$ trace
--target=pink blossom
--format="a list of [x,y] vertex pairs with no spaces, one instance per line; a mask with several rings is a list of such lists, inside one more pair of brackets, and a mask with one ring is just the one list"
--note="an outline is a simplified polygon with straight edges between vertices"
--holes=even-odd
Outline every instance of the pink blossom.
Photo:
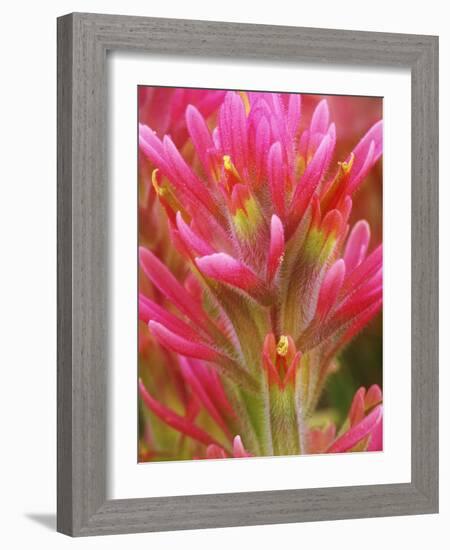
[[[141,291],[138,314],[158,343],[177,358],[177,376],[181,376],[187,396],[183,415],[153,396],[143,381],[139,386],[145,408],[174,430],[196,442],[191,454],[210,458],[381,449],[382,418],[381,391],[378,387],[357,391],[345,427],[336,436],[336,427],[312,428],[308,425],[330,373],[337,368],[336,358],[344,346],[373,319],[382,306],[382,245],[371,248],[370,226],[364,219],[352,225],[350,219],[355,194],[382,155],[382,122],[375,122],[342,160],[336,159],[336,144],[339,137],[326,100],[319,101],[307,126],[303,126],[301,98],[298,94],[229,92],[204,98],[205,103],[194,105],[172,98],[183,117],[176,134],[184,137],[194,150],[190,157],[183,154],[179,139],[165,133],[166,124],[160,119],[157,128],[149,128],[143,115],[139,129],[140,152],[154,168],[151,178],[167,222],[169,240],[185,263],[177,275],[145,245],[140,248],[140,264],[144,283],[157,289],[160,303]],[[206,120],[217,100],[216,126]],[[210,418],[200,428],[198,411],[203,411]],[[187,403],[196,403],[195,415]]]

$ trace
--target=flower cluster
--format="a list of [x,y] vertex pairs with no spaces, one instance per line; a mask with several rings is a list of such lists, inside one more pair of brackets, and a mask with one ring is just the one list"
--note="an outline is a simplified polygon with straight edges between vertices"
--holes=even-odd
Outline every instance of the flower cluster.
[[320,101],[305,127],[300,94],[205,91],[203,96],[172,96],[165,109],[159,111],[159,128],[150,128],[143,113],[139,127],[140,167],[145,204],[140,211],[141,245],[139,255],[141,272],[139,306],[141,353],[158,353],[160,358],[140,375],[141,414],[151,419],[144,425],[142,459],[154,459],[177,458],[216,458],[375,450],[382,449],[382,399],[380,387],[361,388],[354,397],[347,419],[338,430],[332,421],[321,428],[310,424],[329,375],[338,369],[338,353],[379,311],[382,304],[382,248],[371,244],[370,226],[364,219],[350,225],[353,197],[382,154],[382,122],[376,122],[346,156],[336,161],[336,126],[331,122],[327,100]]

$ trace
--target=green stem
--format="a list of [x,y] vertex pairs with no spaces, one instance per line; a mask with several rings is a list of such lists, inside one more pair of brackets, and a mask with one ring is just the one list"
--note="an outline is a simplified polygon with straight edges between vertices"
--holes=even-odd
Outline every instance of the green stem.
[[268,398],[268,393],[265,387],[265,382],[261,380],[263,386],[258,394],[249,393],[244,390],[241,390],[242,399],[260,447],[260,454],[263,456],[269,456],[273,455],[274,449],[273,451],[272,436],[270,426],[270,416]]
[[278,386],[274,385],[270,390],[270,413],[272,429],[274,451],[275,455],[292,455],[300,453],[299,434],[299,428],[297,420],[297,412],[295,404],[295,392],[293,387],[289,386],[281,390]]

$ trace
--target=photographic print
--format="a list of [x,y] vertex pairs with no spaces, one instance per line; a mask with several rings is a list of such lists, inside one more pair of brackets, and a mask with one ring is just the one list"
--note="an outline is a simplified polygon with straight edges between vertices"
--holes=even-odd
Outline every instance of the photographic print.
[[139,462],[235,458],[378,451],[383,450],[382,365],[382,312],[383,290],[382,265],[382,97],[371,97],[138,86],[138,135],[139,329],[138,333],[139,363]]

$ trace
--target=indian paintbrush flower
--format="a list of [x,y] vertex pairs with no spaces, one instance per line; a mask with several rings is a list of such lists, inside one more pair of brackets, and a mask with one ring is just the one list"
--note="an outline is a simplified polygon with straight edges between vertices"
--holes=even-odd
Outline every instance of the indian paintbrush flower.
[[382,303],[382,246],[370,247],[370,226],[364,219],[350,226],[353,196],[382,154],[382,122],[375,123],[346,157],[335,161],[337,133],[325,99],[318,104],[307,127],[303,126],[300,94],[228,92],[222,99],[215,128],[206,122],[199,109],[190,103],[185,109],[183,119],[195,155],[188,161],[169,135],[159,136],[143,123],[139,129],[140,151],[153,167],[152,183],[166,216],[171,243],[185,260],[185,272],[176,276],[147,246],[140,247],[139,256],[143,278],[157,290],[159,301],[141,291],[139,299],[139,316],[162,347],[175,357],[177,377],[182,381],[184,409],[178,411],[152,394],[141,379],[140,392],[144,408],[192,442],[191,457],[217,458],[381,449],[382,406],[379,386],[357,391],[348,418],[337,435],[333,423],[320,430],[309,424],[329,375],[338,368],[338,353],[380,310]]

